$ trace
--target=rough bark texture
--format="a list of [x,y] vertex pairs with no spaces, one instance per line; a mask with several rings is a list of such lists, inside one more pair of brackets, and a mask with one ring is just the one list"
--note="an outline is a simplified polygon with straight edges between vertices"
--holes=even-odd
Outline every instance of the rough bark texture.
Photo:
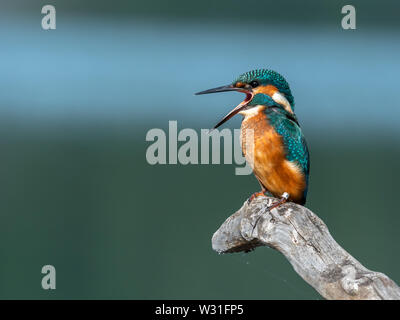
[[292,203],[286,203],[270,211],[267,207],[277,199],[264,197],[258,197],[249,204],[245,202],[241,209],[228,218],[214,234],[212,240],[213,249],[219,253],[227,253],[245,251],[249,251],[259,246],[269,246],[281,252],[289,261],[297,273],[326,299],[348,299],[352,300],[371,299],[383,300],[390,299],[400,299],[400,288],[390,279],[382,273],[371,271],[366,268],[341,247],[337,243],[332,237],[323,221],[305,207]]

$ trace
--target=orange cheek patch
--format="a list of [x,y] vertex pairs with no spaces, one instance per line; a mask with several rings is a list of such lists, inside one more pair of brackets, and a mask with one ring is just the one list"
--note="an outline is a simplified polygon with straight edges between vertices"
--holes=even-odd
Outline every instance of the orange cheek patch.
[[269,95],[271,97],[272,97],[274,93],[278,92],[278,90],[275,86],[271,85],[263,85],[265,86],[260,86],[253,89],[253,92],[254,94],[261,93]]

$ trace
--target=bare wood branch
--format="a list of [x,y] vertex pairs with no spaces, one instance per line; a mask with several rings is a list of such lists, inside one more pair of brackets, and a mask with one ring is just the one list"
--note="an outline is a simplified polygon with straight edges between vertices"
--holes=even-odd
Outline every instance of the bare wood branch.
[[381,300],[400,299],[400,288],[390,279],[382,273],[371,271],[366,268],[341,247],[337,243],[332,237],[323,221],[307,208],[293,203],[287,203],[270,211],[266,208],[277,199],[264,197],[258,197],[249,204],[245,202],[241,209],[228,218],[214,234],[212,240],[213,249],[219,253],[228,253],[252,250],[259,246],[269,246],[281,252],[289,261],[297,273],[326,299],[348,299],[353,300],[374,299]]

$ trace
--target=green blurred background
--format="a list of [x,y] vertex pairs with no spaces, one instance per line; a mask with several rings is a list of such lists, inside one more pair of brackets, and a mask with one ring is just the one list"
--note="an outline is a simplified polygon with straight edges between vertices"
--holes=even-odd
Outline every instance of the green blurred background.
[[[225,84],[241,73],[257,68],[270,68],[281,72],[290,83],[296,102],[296,110],[311,151],[311,178],[307,206],[325,221],[335,239],[366,267],[383,272],[400,284],[398,184],[400,169],[398,86],[399,62],[399,3],[392,1],[351,1],[357,11],[357,30],[342,30],[341,25],[341,7],[349,3],[342,1],[187,1],[18,1],[1,1],[0,24],[0,143],[1,149],[0,298],[85,299],[321,299],[319,295],[298,276],[284,257],[272,249],[260,248],[249,254],[218,255],[211,249],[211,236],[224,220],[241,206],[258,185],[253,176],[234,176],[235,165],[149,165],[146,161],[146,133],[153,128],[168,129],[168,120],[178,120],[178,128],[208,128],[242,99],[235,94],[194,97],[193,92]],[[55,5],[57,12],[57,30],[41,30],[41,7],[46,4]],[[46,291],[41,288],[41,267],[47,264],[55,265],[57,273],[57,289]],[[238,116],[225,127],[238,128],[241,120]]]

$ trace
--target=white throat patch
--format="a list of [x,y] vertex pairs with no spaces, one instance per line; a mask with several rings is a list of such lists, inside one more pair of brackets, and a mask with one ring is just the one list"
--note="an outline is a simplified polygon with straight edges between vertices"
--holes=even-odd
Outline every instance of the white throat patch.
[[245,109],[239,112],[239,114],[243,115],[246,118],[252,117],[257,115],[261,110],[265,109],[265,106],[259,105],[252,107],[248,109]]

